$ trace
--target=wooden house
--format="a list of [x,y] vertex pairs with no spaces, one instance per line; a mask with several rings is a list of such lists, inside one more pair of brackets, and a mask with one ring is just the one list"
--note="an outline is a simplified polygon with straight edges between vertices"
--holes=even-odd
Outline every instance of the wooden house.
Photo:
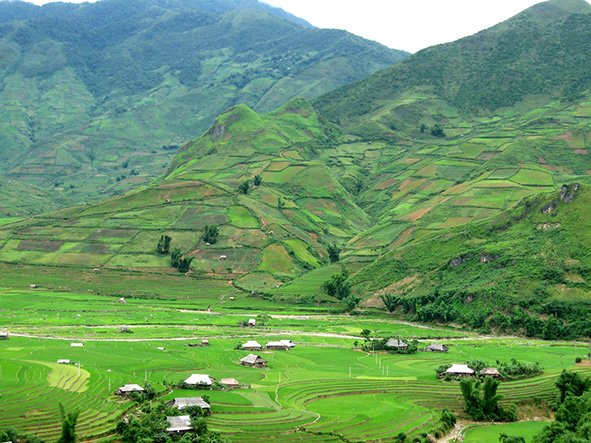
[[183,434],[193,429],[191,423],[191,419],[189,415],[181,416],[167,417],[166,419],[168,423],[168,428],[165,430],[170,434]]
[[234,378],[222,378],[220,382],[224,387],[228,389],[232,389],[239,388],[240,384],[238,380]]
[[144,388],[137,384],[127,384],[117,389],[117,394],[126,396],[134,392],[144,392],[145,390]]
[[202,397],[188,397],[186,398],[176,398],[169,402],[168,401],[168,405],[181,410],[185,409],[187,407],[199,407],[202,411],[204,415],[211,415],[211,408],[210,404],[205,401]]
[[400,350],[406,350],[408,347],[408,343],[404,342],[403,340],[392,338],[390,338],[386,343],[384,346],[385,349]]
[[442,344],[438,344],[437,343],[433,344],[430,344],[430,345],[426,347],[425,351],[430,352],[448,352],[449,350],[450,349],[446,346]]
[[246,366],[258,368],[262,368],[266,367],[267,363],[268,362],[261,357],[257,355],[253,354],[250,354],[240,359],[240,364]]
[[260,350],[262,349],[262,345],[260,345],[257,341],[251,340],[243,344],[241,347],[244,350],[250,350],[248,351],[256,350]]
[[471,368],[466,365],[462,364],[454,364],[444,372],[447,374],[457,376],[473,376],[476,372]]

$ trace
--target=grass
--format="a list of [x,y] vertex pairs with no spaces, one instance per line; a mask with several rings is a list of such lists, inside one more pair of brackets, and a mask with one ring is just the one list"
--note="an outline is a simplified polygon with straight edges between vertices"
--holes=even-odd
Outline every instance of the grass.
[[487,426],[479,426],[468,429],[466,433],[465,432],[464,442],[469,443],[497,443],[501,434],[514,435],[525,438],[526,443],[530,443],[533,441],[533,437],[541,432],[544,427],[548,425],[548,422],[540,421],[534,421],[530,422],[525,422],[506,424],[498,424]]

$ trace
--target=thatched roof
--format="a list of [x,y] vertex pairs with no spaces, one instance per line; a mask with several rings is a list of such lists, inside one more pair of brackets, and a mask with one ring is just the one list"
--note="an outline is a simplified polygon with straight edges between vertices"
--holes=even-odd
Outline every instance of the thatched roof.
[[209,375],[205,374],[193,374],[183,382],[188,385],[201,385],[210,386],[213,384],[213,380]]
[[251,364],[262,363],[267,362],[259,356],[254,354],[250,354],[245,357],[244,357],[239,361],[242,363]]
[[192,430],[191,419],[189,415],[182,416],[168,417],[166,419],[169,425],[166,432],[183,432]]
[[491,376],[496,377],[500,376],[500,373],[498,369],[496,368],[484,368],[480,371],[480,375],[483,376]]
[[71,343],[71,347],[84,347],[84,344],[79,342],[74,342],[76,343]]
[[240,384],[238,380],[234,378],[222,378],[220,382],[222,385],[229,386],[239,386]]
[[446,373],[449,374],[470,375],[474,375],[475,371],[466,365],[462,364],[453,364],[450,368],[446,370]]
[[448,352],[449,348],[446,346],[442,344],[434,343],[435,344],[430,344],[426,349],[427,351],[438,352]]
[[283,348],[290,349],[296,346],[291,340],[287,340],[283,339],[285,340],[275,341],[271,341],[266,344],[267,349],[268,348]]
[[8,337],[9,335],[9,333],[7,329],[0,329],[0,337]]
[[58,359],[57,362],[59,364],[72,364],[72,361],[68,359]]
[[187,398],[175,398],[172,403],[172,406],[177,408],[181,410],[187,407],[196,406],[200,407],[202,409],[208,409],[212,406],[204,401],[202,397],[189,397]]

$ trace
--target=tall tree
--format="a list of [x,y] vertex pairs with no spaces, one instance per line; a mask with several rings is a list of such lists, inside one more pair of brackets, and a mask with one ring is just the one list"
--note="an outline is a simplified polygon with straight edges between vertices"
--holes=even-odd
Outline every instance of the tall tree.
[[59,405],[62,422],[62,433],[57,443],[77,443],[77,438],[75,430],[79,414],[79,411],[76,411],[68,413],[65,410],[64,406],[60,403]]

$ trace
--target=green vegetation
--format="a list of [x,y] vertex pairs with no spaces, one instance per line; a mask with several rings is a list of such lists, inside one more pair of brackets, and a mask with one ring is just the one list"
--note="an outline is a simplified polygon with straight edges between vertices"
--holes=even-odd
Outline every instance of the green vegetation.
[[470,378],[465,378],[461,380],[460,385],[465,404],[465,412],[469,414],[471,418],[477,421],[517,421],[517,416],[514,405],[510,408],[506,409],[500,406],[499,401],[503,398],[497,392],[500,382],[491,377],[485,377],[483,382],[477,381]]
[[[0,70],[2,108],[0,112],[0,172],[13,182],[8,190],[0,179],[1,215],[4,210],[13,215],[39,213],[63,204],[83,202],[123,192],[148,183],[162,173],[176,151],[188,141],[202,134],[230,103],[245,103],[259,111],[270,111],[294,97],[314,98],[339,86],[349,83],[407,57],[408,53],[393,50],[342,31],[316,29],[299,19],[267,5],[246,0],[187,1],[163,3],[155,0],[131,3],[126,0],[113,0],[109,5],[93,4],[83,8],[70,4],[38,7],[1,1],[0,14],[3,18],[0,52],[5,55]],[[39,186],[42,190],[21,185],[18,181]]]
[[169,254],[170,250],[170,244],[172,240],[170,236],[163,234],[160,238],[156,249],[157,253],[161,255],[165,255]]

